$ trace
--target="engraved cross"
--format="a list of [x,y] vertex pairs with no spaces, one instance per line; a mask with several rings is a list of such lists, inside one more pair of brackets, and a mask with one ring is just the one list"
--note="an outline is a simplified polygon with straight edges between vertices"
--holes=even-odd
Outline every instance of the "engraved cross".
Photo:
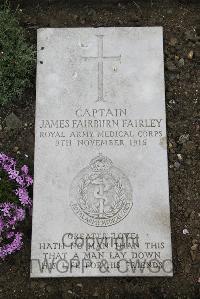
[[121,63],[121,55],[117,56],[104,56],[103,53],[103,35],[96,35],[98,40],[98,56],[94,57],[82,57],[85,61],[92,60],[97,60],[98,64],[98,97],[97,101],[104,101],[103,92],[104,94],[103,81],[103,66],[104,60],[109,60],[120,61]]

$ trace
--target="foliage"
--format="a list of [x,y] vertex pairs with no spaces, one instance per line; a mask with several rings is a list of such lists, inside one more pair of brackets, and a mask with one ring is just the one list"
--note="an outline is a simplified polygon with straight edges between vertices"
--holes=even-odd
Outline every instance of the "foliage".
[[17,16],[18,12],[12,12],[7,4],[0,8],[0,105],[4,104],[15,99],[16,98],[20,98],[25,88],[30,85],[30,77],[32,73],[33,68],[34,56],[34,52],[33,47],[28,44],[25,37],[25,31],[19,24]]
[[6,203],[0,204],[0,235],[1,239],[0,244],[0,258],[3,259],[9,254],[11,254],[15,252],[16,251],[20,250],[23,244],[22,239],[22,233],[16,231],[16,227],[18,223],[19,222],[23,221],[25,217],[25,210],[22,208],[17,206],[17,205],[7,202]]
[[[17,202],[14,196],[14,193],[18,198],[18,203],[20,202],[21,205],[31,207],[32,203],[32,202],[28,194],[28,188],[33,182],[32,178],[28,173],[28,167],[29,166],[25,165],[22,166],[20,171],[16,169],[16,161],[12,158],[9,157],[3,153],[0,153],[0,166],[1,172],[3,172],[8,175],[7,176],[7,182],[4,186],[4,182],[6,181],[5,175],[4,175],[2,180],[0,180],[0,182],[3,181],[0,185],[0,191],[3,197],[0,201],[4,201],[3,202],[7,200],[11,201],[11,198],[14,198],[13,202]],[[5,192],[10,190],[11,188],[12,187],[8,187],[9,181],[11,181],[12,185],[14,184],[15,188],[14,190],[12,189],[12,193],[8,195],[8,199],[4,194]]]
[[32,177],[29,174],[29,170],[27,165],[23,165],[20,170],[16,170],[16,161],[3,153],[0,153],[0,259],[4,259],[8,255],[13,253],[18,250],[20,250],[23,244],[22,239],[22,233],[16,230],[19,223],[25,219],[26,211],[27,207],[30,212],[32,205],[32,201],[28,193],[28,187],[32,185],[33,181]]
[[8,180],[8,176],[0,167],[0,204],[8,200],[9,197],[9,201],[14,203],[18,203],[18,199],[17,196],[13,190],[14,190],[15,184],[12,182]]

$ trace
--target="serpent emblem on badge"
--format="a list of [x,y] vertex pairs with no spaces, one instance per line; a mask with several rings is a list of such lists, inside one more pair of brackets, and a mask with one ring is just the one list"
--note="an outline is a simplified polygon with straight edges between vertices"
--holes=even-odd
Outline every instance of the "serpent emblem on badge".
[[132,207],[132,188],[129,180],[122,171],[114,166],[112,160],[100,154],[91,160],[88,166],[81,170],[75,178],[73,179],[70,190],[71,207],[75,214],[83,221],[89,225],[100,227],[104,227],[116,224],[126,217]]

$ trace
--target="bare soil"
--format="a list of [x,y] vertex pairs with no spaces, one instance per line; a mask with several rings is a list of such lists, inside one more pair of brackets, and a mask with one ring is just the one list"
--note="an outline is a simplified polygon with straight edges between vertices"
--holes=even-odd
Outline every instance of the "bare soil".
[[[58,1],[43,1],[26,0],[22,1],[11,1],[14,9],[19,3],[21,11],[21,25],[26,28],[28,37],[32,43],[36,44],[36,29],[42,27],[77,27],[100,26],[163,26],[164,30],[165,73],[166,87],[166,102],[168,137],[169,178],[174,272],[174,278],[89,278],[29,279],[30,265],[31,218],[24,226],[25,242],[23,250],[0,264],[0,298],[50,298],[54,299],[75,298],[105,298],[109,299],[120,298],[189,298],[193,299],[200,298],[200,206],[199,202],[200,178],[200,143],[199,100],[200,94],[200,1],[162,1],[158,0],[146,1],[105,1]],[[27,163],[33,166],[34,142],[35,92],[35,77],[33,76],[33,87],[25,91],[22,101],[17,100],[0,110],[0,150],[10,154],[20,160],[27,159]],[[22,121],[22,127],[13,129],[6,126],[5,118],[12,112]]]

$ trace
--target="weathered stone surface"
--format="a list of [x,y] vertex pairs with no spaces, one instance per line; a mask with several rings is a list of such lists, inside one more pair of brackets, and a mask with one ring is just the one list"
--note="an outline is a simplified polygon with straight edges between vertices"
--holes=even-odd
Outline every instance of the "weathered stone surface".
[[165,111],[163,60],[163,45],[162,28],[93,28],[59,29],[39,29],[38,36],[37,99],[34,198],[32,249],[32,277],[91,276],[172,276],[170,229],[168,187]]

